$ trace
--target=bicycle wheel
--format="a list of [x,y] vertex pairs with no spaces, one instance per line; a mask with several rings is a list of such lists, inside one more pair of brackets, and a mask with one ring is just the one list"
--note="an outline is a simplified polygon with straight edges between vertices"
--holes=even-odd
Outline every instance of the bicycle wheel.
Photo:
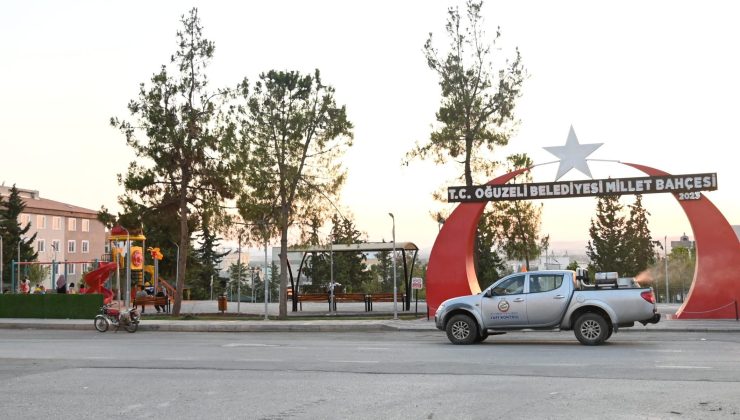
[[110,323],[106,317],[102,315],[97,315],[94,320],[94,325],[96,330],[102,333],[102,332],[106,332],[109,328]]

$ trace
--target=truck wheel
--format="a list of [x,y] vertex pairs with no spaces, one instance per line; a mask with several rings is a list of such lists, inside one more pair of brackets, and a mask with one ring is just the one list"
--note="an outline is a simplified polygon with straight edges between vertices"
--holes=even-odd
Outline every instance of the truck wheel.
[[609,328],[606,322],[602,316],[596,313],[585,313],[576,320],[574,327],[574,333],[579,342],[584,345],[600,345],[608,338],[609,332]]
[[460,314],[452,317],[447,324],[446,331],[448,339],[454,344],[474,344],[479,336],[477,322],[469,316]]

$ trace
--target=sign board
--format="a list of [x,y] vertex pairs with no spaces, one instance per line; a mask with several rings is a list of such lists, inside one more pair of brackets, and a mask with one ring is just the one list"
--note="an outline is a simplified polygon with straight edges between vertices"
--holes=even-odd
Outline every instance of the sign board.
[[423,287],[423,279],[419,277],[413,277],[412,280],[411,288],[414,289],[422,289]]
[[677,175],[625,178],[598,179],[575,181],[565,181],[545,183],[509,184],[498,185],[458,186],[448,188],[448,202],[478,202],[539,199],[632,194],[671,193],[677,194],[678,200],[697,200],[701,198],[700,191],[717,190],[717,173],[701,173],[699,174]]

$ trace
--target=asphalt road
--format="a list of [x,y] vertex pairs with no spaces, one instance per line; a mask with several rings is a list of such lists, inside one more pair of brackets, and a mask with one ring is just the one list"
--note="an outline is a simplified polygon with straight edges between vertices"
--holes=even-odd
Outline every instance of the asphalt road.
[[358,419],[627,418],[668,418],[685,419],[740,418],[740,333],[645,332],[614,335],[606,345],[592,348],[580,345],[570,332],[524,332],[493,336],[481,345],[451,346],[442,332],[288,333],[175,333],[140,331],[136,333],[62,330],[0,330],[0,419],[165,418],[196,419]]

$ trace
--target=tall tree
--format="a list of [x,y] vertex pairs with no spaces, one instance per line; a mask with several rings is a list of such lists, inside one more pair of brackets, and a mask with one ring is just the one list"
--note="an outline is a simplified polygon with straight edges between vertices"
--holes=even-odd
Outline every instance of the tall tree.
[[[524,261],[526,269],[530,270],[530,261],[540,255],[542,251],[542,243],[539,236],[542,206],[529,201],[514,200],[493,202],[492,223],[496,230],[500,248],[508,259]],[[510,171],[533,166],[531,159],[525,154],[515,154],[507,158]],[[528,171],[518,177],[527,182],[531,181],[531,175]]]
[[620,214],[623,208],[619,201],[620,196],[615,195],[598,196],[596,220],[592,219],[589,234],[591,238],[587,245],[587,255],[591,262],[591,267],[596,271],[615,271],[621,274],[625,272],[627,258],[625,254],[626,248],[624,242],[625,218]]
[[625,253],[625,260],[624,271],[621,275],[632,277],[647,269],[656,262],[655,250],[656,246],[656,241],[652,239],[647,217],[651,214],[642,206],[642,195],[637,195],[633,204],[629,205],[630,213],[625,225],[623,243],[626,248]]
[[493,151],[495,147],[507,144],[513,129],[515,104],[520,95],[525,74],[518,48],[512,60],[508,60],[496,70],[493,61],[492,52],[501,35],[499,29],[490,45],[486,40],[481,12],[482,2],[468,1],[466,5],[466,20],[462,18],[458,7],[449,8],[446,29],[449,40],[448,53],[443,57],[433,46],[431,32],[424,46],[424,52],[429,68],[438,74],[442,97],[442,103],[436,115],[440,127],[431,133],[430,140],[427,144],[416,146],[407,156],[411,158],[422,158],[433,157],[435,162],[444,164],[451,160],[463,165],[462,178],[467,186],[473,185],[473,175],[477,167],[485,170],[489,167],[490,159],[482,154],[484,150]]
[[192,277],[190,284],[194,294],[199,298],[210,298],[210,292],[211,282],[219,279],[219,267],[225,256],[229,254],[229,251],[221,252],[217,251],[221,239],[217,234],[212,231],[210,217],[207,212],[203,216],[200,231],[198,235],[199,240],[198,245],[195,250],[194,257],[198,262],[199,268],[197,275]]
[[[124,134],[128,144],[134,151],[138,160],[131,163],[125,177],[118,176],[126,190],[126,197],[153,210],[176,207],[176,219],[179,223],[179,241],[180,256],[177,267],[182,275],[178,278],[173,312],[179,315],[191,240],[191,225],[197,224],[190,218],[196,218],[199,210],[221,211],[217,205],[224,198],[231,198],[229,161],[222,156],[221,137],[223,133],[218,124],[219,107],[216,101],[227,97],[225,91],[210,92],[205,69],[214,55],[214,43],[204,38],[197,9],[193,8],[181,18],[182,28],[177,34],[178,49],[170,58],[171,70],[165,65],[153,76],[148,86],[141,84],[138,99],[130,101],[128,108],[135,123],[112,118],[110,123]],[[139,160],[147,161],[146,165],[139,164]]]
[[[463,17],[458,7],[449,7],[446,28],[448,43],[446,55],[441,54],[433,45],[433,37],[431,32],[424,46],[424,52],[429,68],[438,75],[442,98],[440,107],[436,114],[438,128],[431,133],[429,141],[424,144],[417,144],[407,155],[407,159],[423,159],[432,158],[438,165],[453,162],[462,166],[460,177],[467,187],[473,185],[475,176],[487,179],[491,177],[497,165],[493,157],[495,147],[507,145],[515,125],[514,109],[526,76],[519,50],[515,49],[514,58],[502,60],[493,56],[502,33],[497,29],[494,39],[488,41],[481,11],[483,3],[468,0]],[[484,220],[479,224],[476,237],[474,262],[479,275],[487,281],[495,275],[495,257],[492,252],[494,235],[492,231],[481,231],[494,228]],[[445,217],[442,211],[432,215],[437,221]],[[444,195],[438,191],[433,194],[440,201]],[[484,267],[479,266],[481,260],[485,261]]]
[[261,74],[248,101],[248,115],[241,123],[241,151],[240,156],[244,157],[240,175],[246,182],[239,199],[239,209],[243,218],[267,226],[269,222],[280,235],[280,279],[279,318],[284,319],[287,315],[287,266],[288,230],[305,211],[296,212],[318,195],[329,199],[336,196],[346,176],[338,159],[352,141],[352,124],[347,118],[345,106],[336,106],[333,88],[323,83],[317,69],[313,74],[301,74],[297,72],[271,71]]
[[3,252],[0,263],[3,263],[3,279],[10,279],[13,274],[11,273],[12,267],[11,261],[18,261],[18,253],[20,249],[20,261],[35,261],[38,255],[33,247],[36,237],[36,233],[29,237],[24,236],[29,232],[31,225],[30,221],[25,227],[20,224],[19,217],[25,208],[25,204],[19,192],[14,183],[6,200],[0,194],[0,234],[3,240]]
[[[354,293],[366,291],[372,277],[371,273],[367,271],[366,260],[366,256],[360,252],[355,253],[351,252],[341,252],[339,253],[334,253],[333,259],[334,269],[334,281],[342,284],[344,291]],[[366,242],[362,237],[361,233],[356,227],[354,222],[350,219],[334,215],[332,221],[331,244],[346,244],[346,245]]]

